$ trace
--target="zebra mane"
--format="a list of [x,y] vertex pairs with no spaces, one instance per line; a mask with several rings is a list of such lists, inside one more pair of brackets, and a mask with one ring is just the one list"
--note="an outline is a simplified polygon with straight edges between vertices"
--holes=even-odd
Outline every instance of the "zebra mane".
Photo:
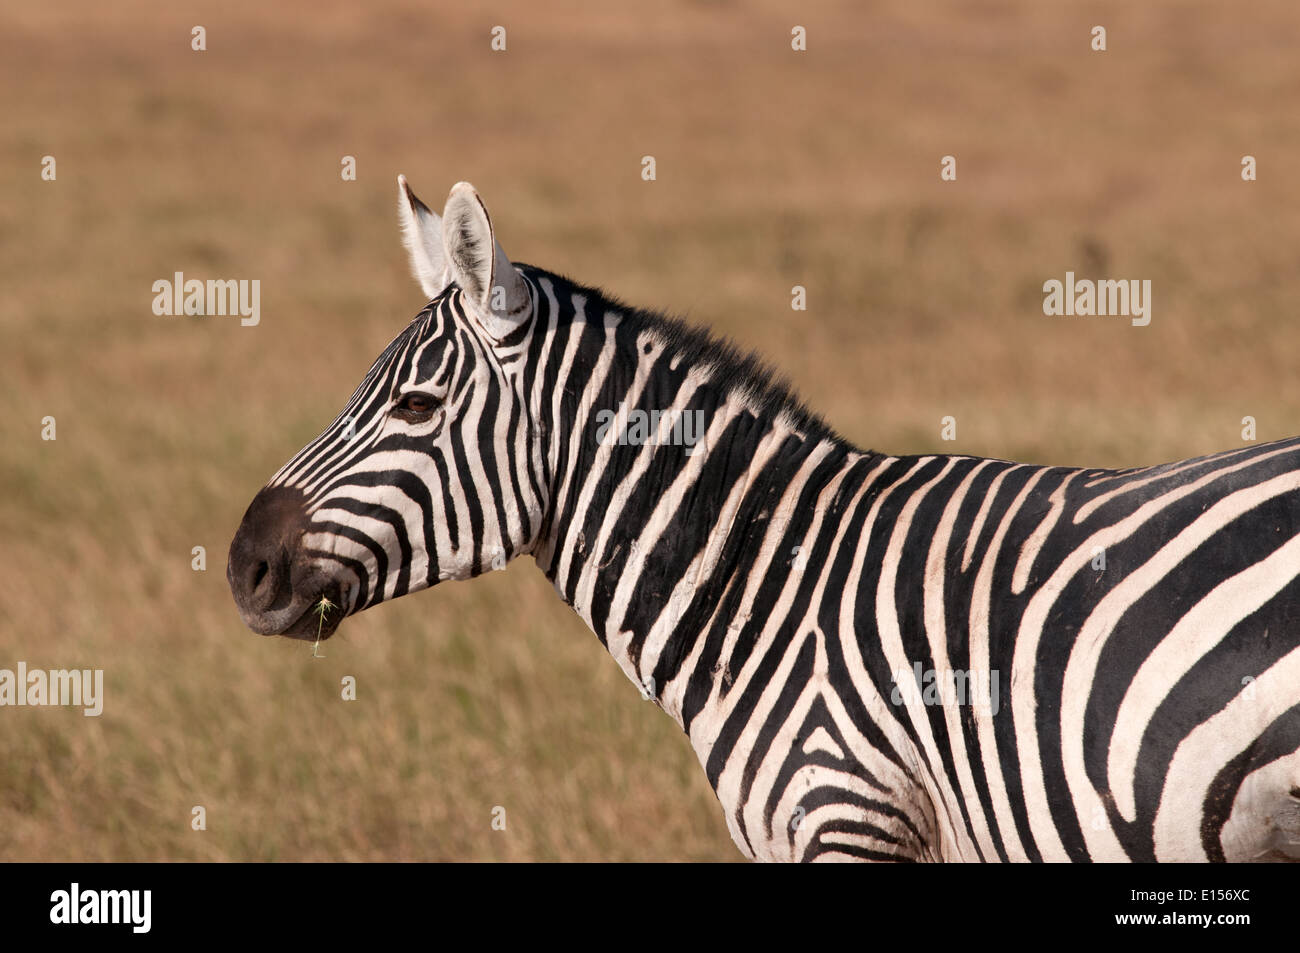
[[620,313],[628,327],[650,330],[665,346],[666,354],[678,356],[687,365],[711,368],[715,380],[729,393],[740,394],[754,403],[760,412],[773,418],[783,416],[808,436],[846,442],[826,421],[803,402],[786,376],[755,351],[746,350],[708,328],[693,325],[680,318],[658,310],[635,307],[598,288],[582,284],[562,275],[533,266],[515,262],[516,266],[534,278],[546,277],[556,284],[557,295],[576,293],[586,297],[588,312],[610,310]]

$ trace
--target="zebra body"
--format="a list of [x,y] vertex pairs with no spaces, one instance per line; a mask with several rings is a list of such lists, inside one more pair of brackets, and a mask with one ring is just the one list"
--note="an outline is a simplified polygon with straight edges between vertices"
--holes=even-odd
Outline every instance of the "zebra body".
[[440,220],[401,184],[401,211],[415,274],[433,301],[381,355],[336,421],[274,476],[252,504],[232,545],[228,576],[244,621],[262,633],[316,637],[311,607],[323,594],[345,610],[335,619],[450,578],[470,578],[528,552],[628,675],[685,730],[716,792],[733,838],[746,856],[768,860],[1291,860],[1300,848],[1300,438],[1157,467],[1117,471],[1035,466],[953,455],[890,456],[853,447],[797,402],[761,365],[702,334],[504,256],[477,193],[457,185]]

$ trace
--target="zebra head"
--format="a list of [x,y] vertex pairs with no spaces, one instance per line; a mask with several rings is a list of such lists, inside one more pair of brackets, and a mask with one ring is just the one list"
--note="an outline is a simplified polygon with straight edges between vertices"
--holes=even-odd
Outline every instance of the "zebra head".
[[540,478],[540,429],[532,423],[517,369],[530,338],[537,298],[536,287],[510,262],[495,239],[488,213],[473,186],[459,182],[451,191],[441,218],[423,204],[399,175],[399,212],[413,270],[430,303],[383,351],[332,425],[289,460],[254,497],[232,542],[226,574],[242,619],[254,632],[310,639],[331,635],[344,616],[441,581],[476,576],[531,548],[542,523],[545,481]]

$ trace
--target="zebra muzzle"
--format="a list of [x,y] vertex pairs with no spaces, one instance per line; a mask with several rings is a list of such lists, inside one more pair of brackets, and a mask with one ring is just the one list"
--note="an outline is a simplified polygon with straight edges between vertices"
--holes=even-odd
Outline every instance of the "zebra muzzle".
[[342,588],[338,581],[328,577],[303,554],[301,543],[308,521],[305,496],[299,491],[282,487],[265,487],[254,497],[231,544],[226,576],[242,620],[252,631],[265,635],[285,635],[298,638],[325,638],[336,630],[346,610],[342,605]]

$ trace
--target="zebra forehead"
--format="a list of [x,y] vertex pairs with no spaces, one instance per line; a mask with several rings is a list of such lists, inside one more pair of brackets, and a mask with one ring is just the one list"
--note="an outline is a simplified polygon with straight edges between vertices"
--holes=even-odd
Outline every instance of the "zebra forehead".
[[419,368],[417,380],[429,377],[440,362],[444,349],[439,346],[450,338],[451,325],[443,316],[437,302],[431,302],[390,342],[376,359],[363,382],[361,390],[367,390],[386,383],[392,378],[406,377],[412,368]]

